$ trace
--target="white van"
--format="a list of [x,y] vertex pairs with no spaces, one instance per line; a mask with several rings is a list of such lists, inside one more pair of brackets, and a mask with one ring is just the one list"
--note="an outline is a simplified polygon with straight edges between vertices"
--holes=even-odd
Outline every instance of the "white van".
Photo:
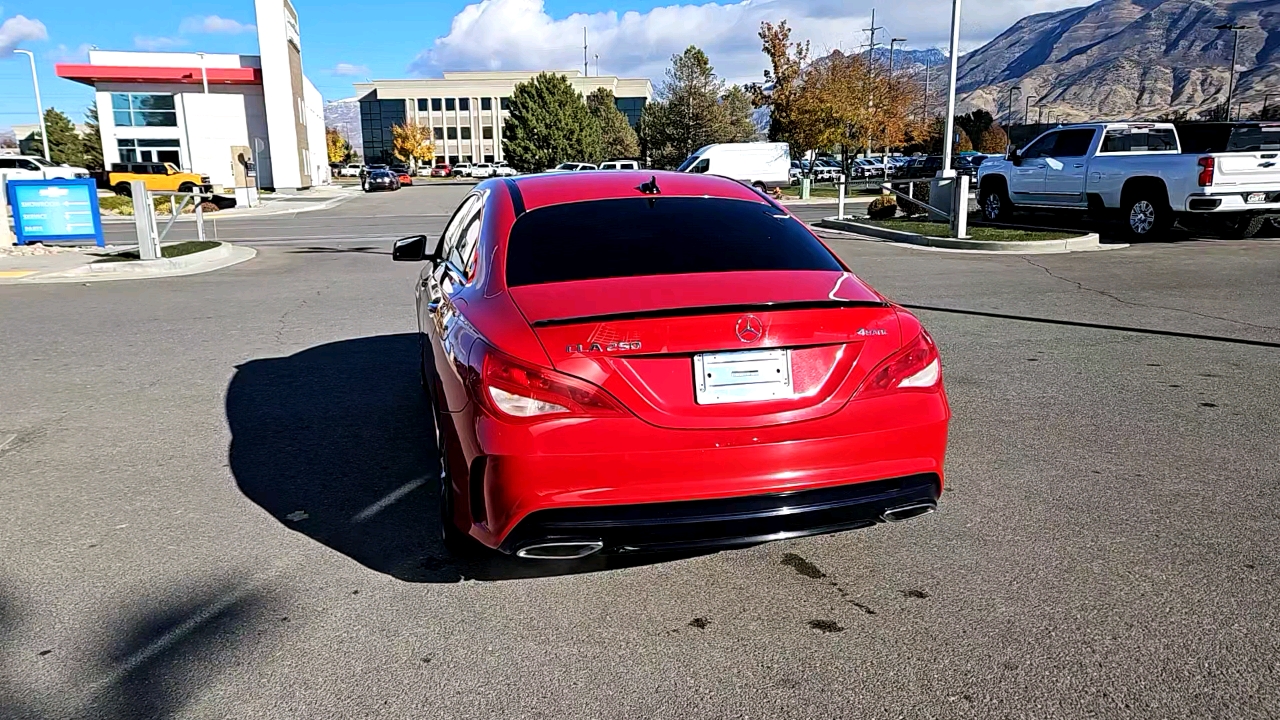
[[748,183],[762,190],[790,185],[789,173],[791,166],[790,150],[788,143],[759,143],[728,143],[708,145],[698,150],[683,162],[677,170],[682,172],[715,174]]
[[640,166],[638,162],[634,160],[612,160],[602,163],[599,167],[600,170],[639,170]]

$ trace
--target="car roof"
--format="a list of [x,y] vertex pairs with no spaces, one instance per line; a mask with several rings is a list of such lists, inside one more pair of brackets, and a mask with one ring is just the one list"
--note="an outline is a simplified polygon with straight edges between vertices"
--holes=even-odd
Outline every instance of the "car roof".
[[486,181],[492,183],[507,183],[517,188],[526,211],[550,205],[592,200],[641,197],[647,197],[638,188],[643,184],[655,179],[660,191],[659,196],[701,196],[747,200],[767,204],[767,200],[752,188],[734,180],[712,175],[659,171],[620,170],[615,172],[578,174],[566,173],[547,173]]

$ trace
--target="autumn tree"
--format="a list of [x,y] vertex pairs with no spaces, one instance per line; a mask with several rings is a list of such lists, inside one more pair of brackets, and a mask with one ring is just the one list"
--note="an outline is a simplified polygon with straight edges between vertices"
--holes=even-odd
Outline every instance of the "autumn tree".
[[771,68],[764,71],[764,83],[749,86],[748,91],[755,108],[768,108],[770,120],[767,136],[771,142],[790,142],[794,154],[799,155],[815,148],[808,144],[796,121],[797,96],[801,89],[801,79],[804,69],[809,63],[810,46],[808,42],[791,42],[791,31],[785,19],[776,25],[764,21],[758,34],[762,42],[762,50],[770,59]]
[[586,106],[600,128],[603,158],[640,158],[640,150],[638,136],[623,114],[617,109],[615,95],[608,88],[600,87],[586,97]]
[[415,173],[419,162],[431,162],[434,157],[434,145],[429,128],[415,121],[408,121],[404,123],[392,126],[392,155],[401,161],[411,165],[411,170]]
[[326,134],[327,156],[330,163],[348,163],[354,153],[352,146],[341,133],[338,129],[331,127],[327,127],[325,132]]
[[754,138],[756,133],[750,117],[751,105],[745,91],[726,89],[724,81],[716,75],[705,53],[694,46],[689,46],[685,51],[672,57],[672,64],[657,92],[657,100],[647,103],[641,117],[639,133],[642,148],[654,166],[672,168],[678,165],[695,150],[706,145],[724,142],[737,142]]
[[1007,151],[1009,143],[1009,138],[1005,130],[998,125],[993,125],[985,130],[979,137],[977,148],[979,152],[990,154],[1002,154]]
[[516,85],[509,101],[509,116],[503,128],[503,148],[505,157],[512,167],[522,172],[539,172],[567,161],[598,162],[604,155],[600,126],[593,117],[584,100],[563,75],[544,71],[528,81]]

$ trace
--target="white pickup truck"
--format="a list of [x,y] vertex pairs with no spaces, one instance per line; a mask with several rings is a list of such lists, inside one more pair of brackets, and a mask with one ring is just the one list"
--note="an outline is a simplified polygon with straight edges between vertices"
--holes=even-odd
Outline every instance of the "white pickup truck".
[[1166,123],[1104,123],[1064,126],[1042,134],[1022,150],[1011,150],[1004,159],[989,159],[978,168],[979,205],[986,221],[1002,221],[1019,208],[1080,210],[1099,215],[1118,213],[1128,234],[1136,239],[1151,237],[1180,220],[1192,225],[1216,225],[1218,230],[1237,237],[1251,237],[1272,217],[1280,217],[1280,123],[1224,123],[1213,141],[1183,147],[1176,126]]
[[0,175],[12,180],[42,180],[88,178],[90,174],[87,169],[62,165],[56,165],[37,156],[0,156]]

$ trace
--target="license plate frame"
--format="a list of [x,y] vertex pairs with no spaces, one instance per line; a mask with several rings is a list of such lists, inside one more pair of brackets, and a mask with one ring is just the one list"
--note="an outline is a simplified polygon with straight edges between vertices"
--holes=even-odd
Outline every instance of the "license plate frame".
[[1246,193],[1245,200],[1246,204],[1263,204],[1267,202],[1267,193],[1263,192]]
[[795,397],[790,349],[774,348],[696,354],[693,359],[693,374],[695,401],[698,405],[709,405],[777,400]]

